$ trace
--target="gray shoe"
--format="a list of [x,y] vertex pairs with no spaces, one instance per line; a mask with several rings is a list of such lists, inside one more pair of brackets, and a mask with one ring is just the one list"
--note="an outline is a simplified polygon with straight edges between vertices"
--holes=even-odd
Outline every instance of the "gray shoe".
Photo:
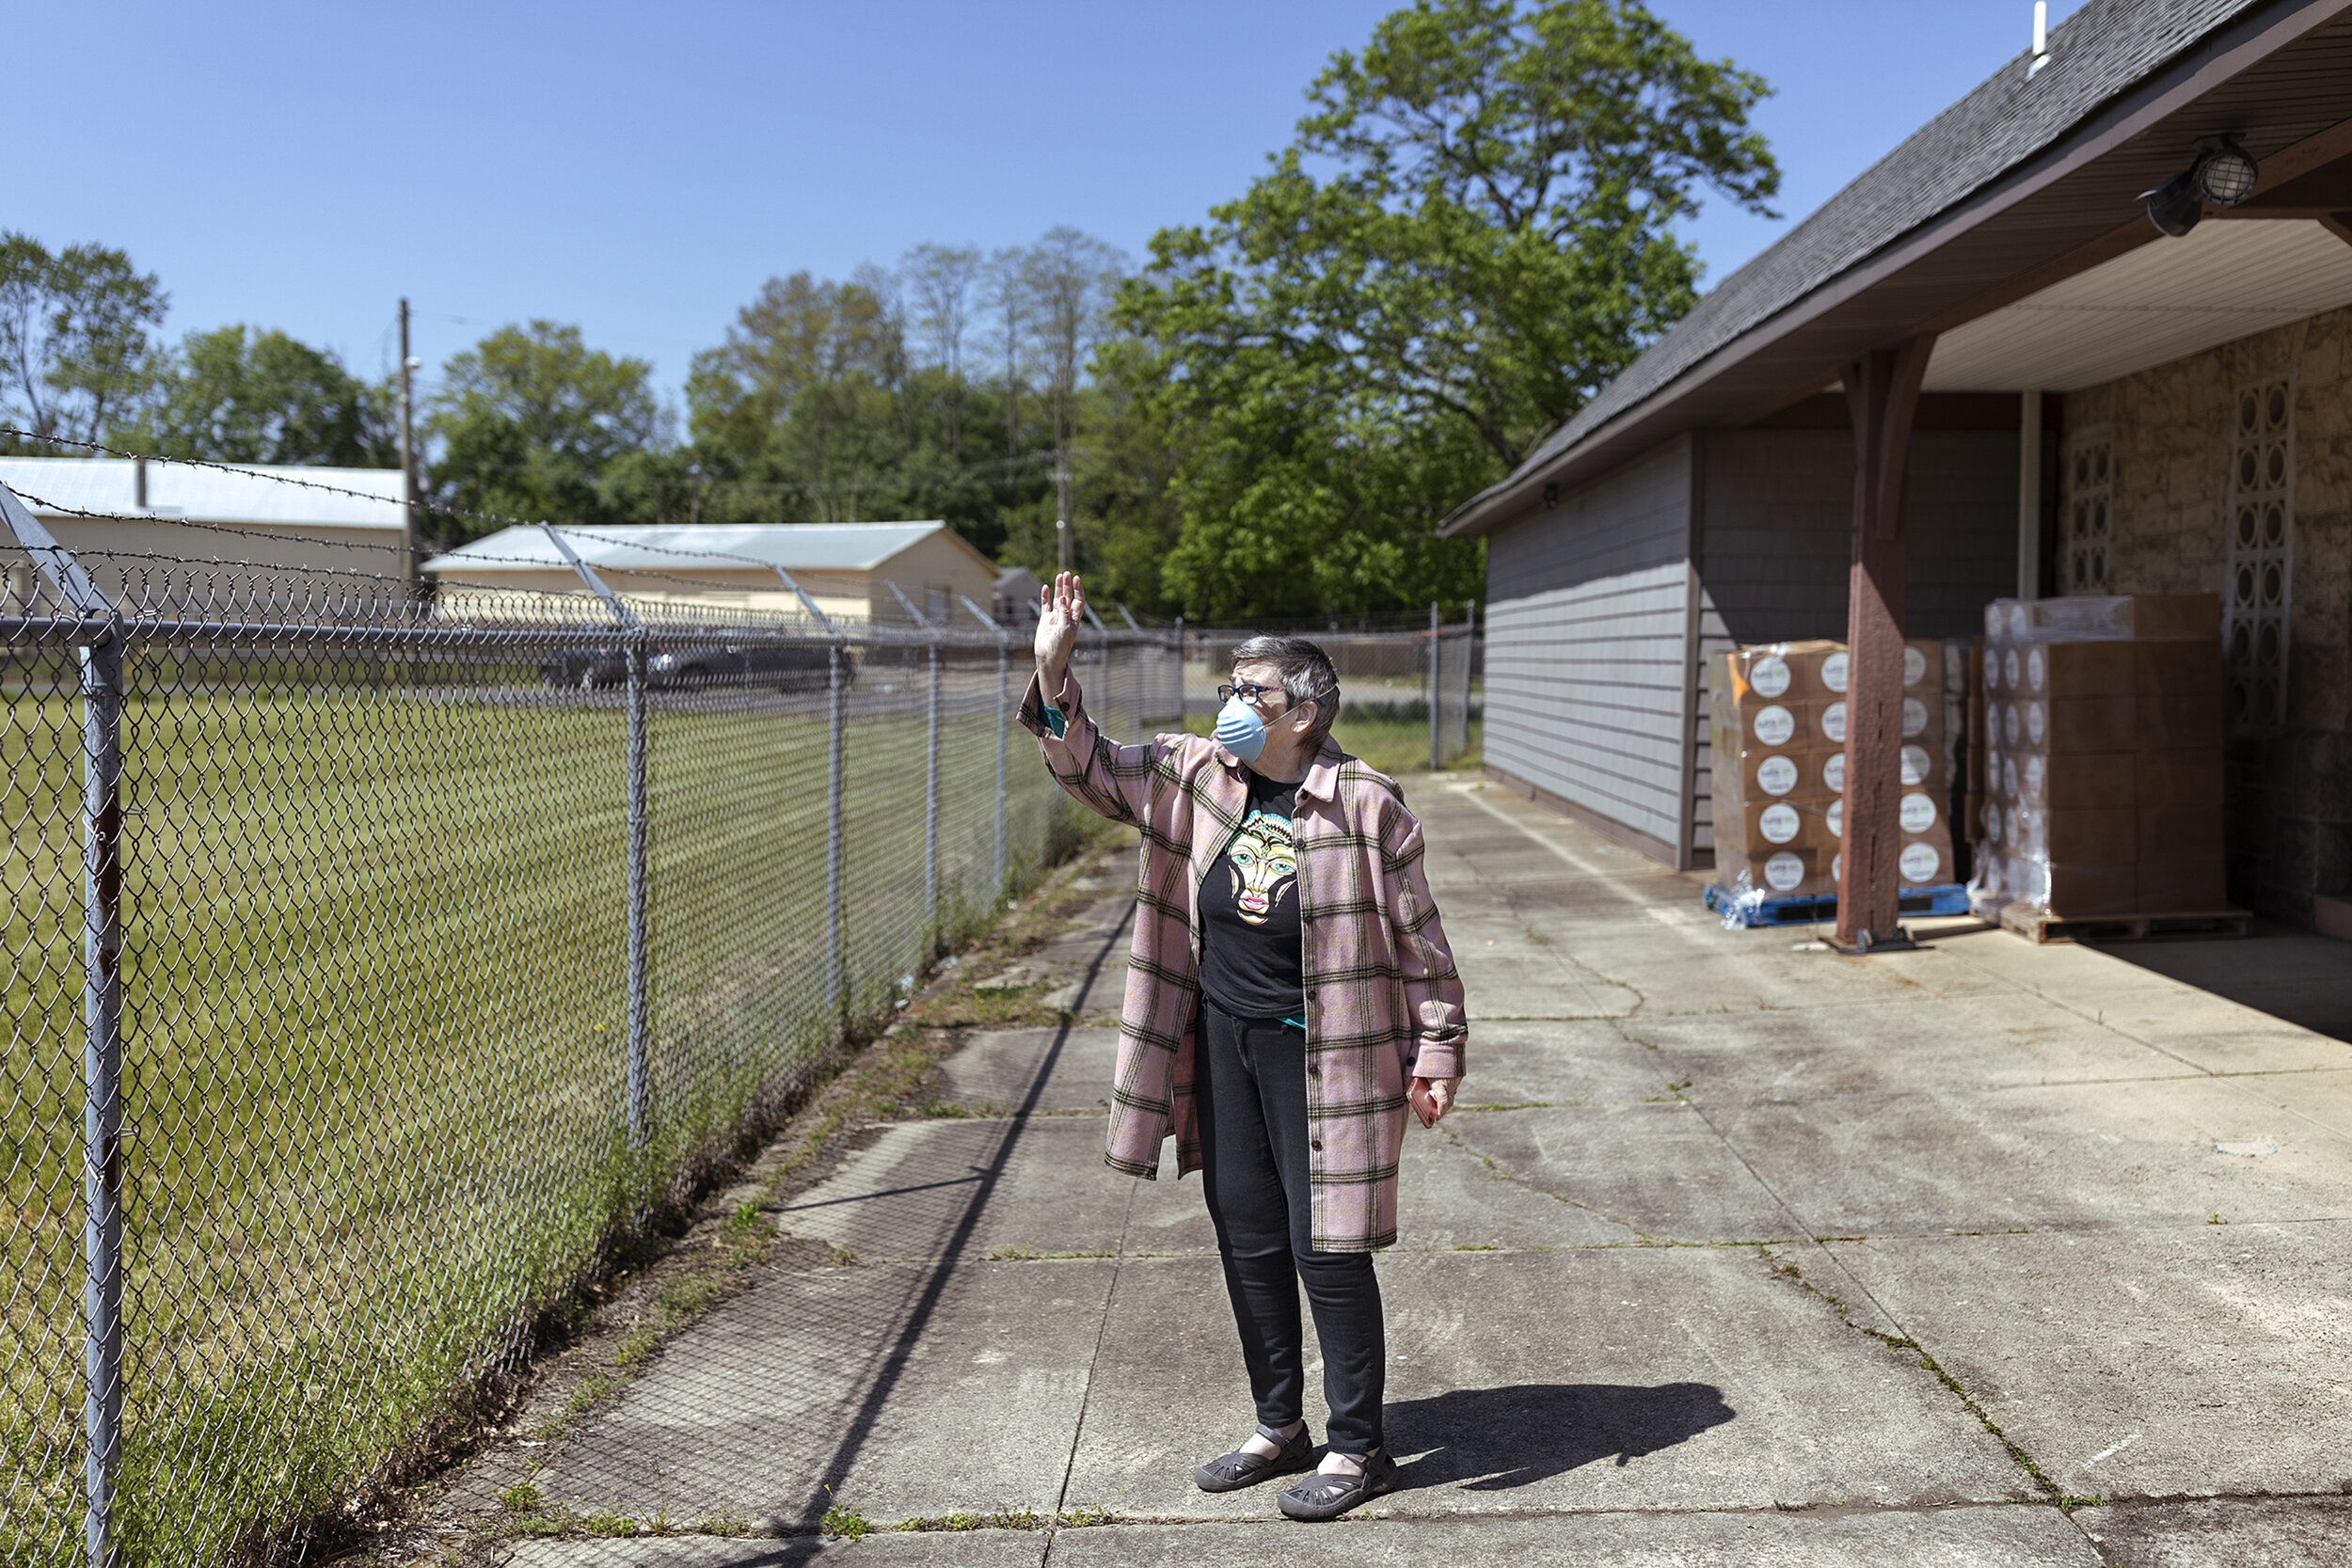
[[1194,1477],[1197,1485],[1205,1492],[1221,1493],[1248,1487],[1273,1477],[1308,1468],[1313,1464],[1314,1443],[1304,1422],[1295,1436],[1287,1439],[1261,1425],[1258,1433],[1282,1446],[1276,1455],[1266,1456],[1237,1449],[1197,1467]]
[[1364,1502],[1395,1490],[1396,1465],[1385,1449],[1369,1456],[1362,1476],[1319,1473],[1307,1477],[1281,1494],[1277,1501],[1281,1512],[1291,1519],[1312,1522],[1335,1519]]

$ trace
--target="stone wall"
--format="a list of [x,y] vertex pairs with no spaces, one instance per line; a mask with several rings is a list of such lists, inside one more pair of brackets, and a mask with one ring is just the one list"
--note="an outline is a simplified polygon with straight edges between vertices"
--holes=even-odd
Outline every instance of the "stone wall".
[[2231,897],[2266,914],[2309,923],[2313,895],[2352,892],[2352,309],[2320,315],[2067,396],[2063,422],[2070,433],[2103,424],[2112,429],[2116,467],[2107,588],[2110,593],[2224,592],[2232,425],[2238,388],[2265,375],[2289,372],[2296,380],[2295,515],[2285,724],[2233,730],[2228,745]]

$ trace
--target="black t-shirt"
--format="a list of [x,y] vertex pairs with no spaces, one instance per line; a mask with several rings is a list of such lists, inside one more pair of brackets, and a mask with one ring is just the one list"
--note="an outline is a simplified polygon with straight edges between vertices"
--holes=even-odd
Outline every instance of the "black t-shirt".
[[1207,998],[1227,1013],[1248,1019],[1304,1019],[1302,926],[1297,887],[1298,860],[1292,822],[1298,785],[1263,779],[1248,771],[1248,804],[1243,823],[1208,872],[1199,895],[1201,933],[1200,984]]

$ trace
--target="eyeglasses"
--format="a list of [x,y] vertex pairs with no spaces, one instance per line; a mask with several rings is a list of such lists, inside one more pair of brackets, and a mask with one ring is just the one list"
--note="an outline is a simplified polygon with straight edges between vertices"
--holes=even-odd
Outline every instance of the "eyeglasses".
[[1281,688],[1270,688],[1252,683],[1220,685],[1216,691],[1220,702],[1228,702],[1237,697],[1254,706],[1262,706],[1267,698],[1281,695]]

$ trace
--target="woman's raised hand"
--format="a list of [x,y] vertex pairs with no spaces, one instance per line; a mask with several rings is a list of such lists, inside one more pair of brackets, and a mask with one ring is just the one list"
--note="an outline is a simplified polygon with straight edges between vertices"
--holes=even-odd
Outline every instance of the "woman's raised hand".
[[1085,597],[1082,580],[1075,573],[1058,573],[1051,583],[1041,585],[1040,615],[1033,643],[1041,693],[1051,703],[1062,690],[1067,669],[1085,613]]

